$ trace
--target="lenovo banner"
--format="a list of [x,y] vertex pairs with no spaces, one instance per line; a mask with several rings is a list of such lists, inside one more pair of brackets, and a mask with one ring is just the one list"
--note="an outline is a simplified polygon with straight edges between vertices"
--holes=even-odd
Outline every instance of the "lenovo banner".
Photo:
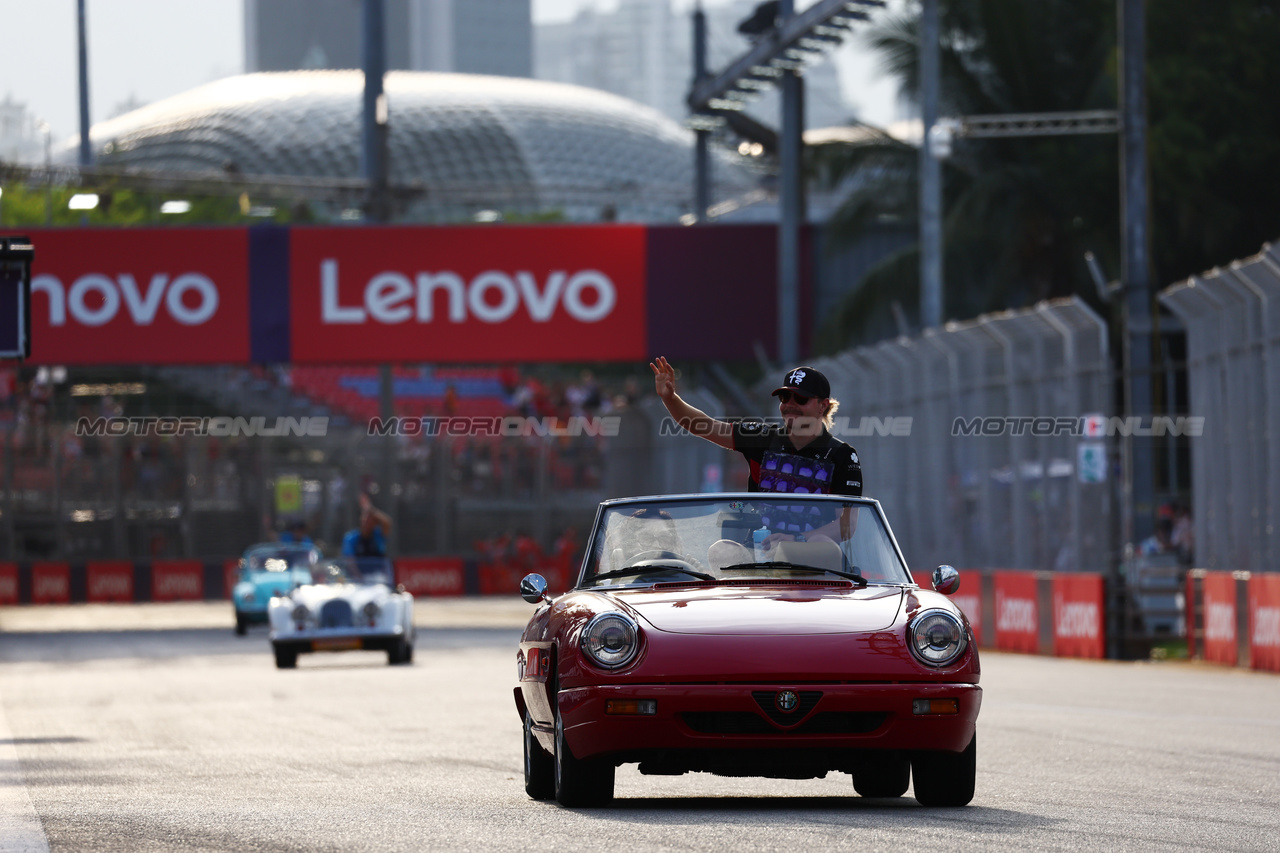
[[1267,574],[1253,573],[1248,583],[1250,644],[1251,654],[1251,668],[1280,672],[1280,574],[1273,573]]
[[1029,571],[998,571],[994,573],[995,597],[995,645],[999,650],[1035,653],[1039,652],[1039,612],[1036,574]]
[[41,364],[186,364],[243,363],[249,359],[248,239],[246,229],[80,229],[33,231],[31,237],[36,250],[32,271],[32,361]]
[[92,561],[86,564],[86,601],[97,603],[114,602],[125,603],[134,601],[134,564],[129,561]]
[[204,572],[203,565],[200,561],[162,560],[152,563],[152,600],[157,602],[187,600],[201,600],[204,596]]
[[1203,579],[1204,660],[1236,666],[1238,660],[1236,591],[1236,580],[1231,572],[1207,572]]
[[65,604],[70,602],[70,569],[67,563],[36,562],[32,564],[32,592],[31,599],[33,604]]
[[396,583],[404,585],[406,591],[415,596],[460,596],[465,593],[464,572],[464,561],[460,558],[401,558],[394,561]]
[[0,605],[13,605],[19,603],[19,580],[18,565],[14,563],[0,563]]
[[1052,579],[1053,605],[1053,640],[1055,657],[1105,658],[1104,609],[1104,588],[1102,575],[1094,574],[1055,574]]
[[296,363],[427,361],[441,363],[636,360],[646,358],[646,232],[641,226],[492,226],[429,228],[294,228],[290,237],[290,303],[292,360]]

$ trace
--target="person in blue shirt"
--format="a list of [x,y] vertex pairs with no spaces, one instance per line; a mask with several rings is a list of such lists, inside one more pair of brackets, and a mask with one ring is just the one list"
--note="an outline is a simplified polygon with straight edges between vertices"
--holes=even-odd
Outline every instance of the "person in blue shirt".
[[359,497],[360,507],[360,518],[359,525],[345,534],[342,545],[343,556],[364,557],[387,557],[386,536],[392,522],[388,515],[374,507],[367,494],[361,493]]
[[284,531],[280,533],[278,538],[281,543],[297,544],[311,547],[314,543],[307,530],[307,524],[305,520],[300,519],[296,519],[289,524]]

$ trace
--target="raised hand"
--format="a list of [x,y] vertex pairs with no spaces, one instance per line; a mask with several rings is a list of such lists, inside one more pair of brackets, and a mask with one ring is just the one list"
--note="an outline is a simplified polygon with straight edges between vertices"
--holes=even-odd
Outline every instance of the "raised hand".
[[660,356],[649,365],[655,376],[655,392],[661,399],[666,400],[675,395],[675,387],[676,375],[675,370],[664,357]]

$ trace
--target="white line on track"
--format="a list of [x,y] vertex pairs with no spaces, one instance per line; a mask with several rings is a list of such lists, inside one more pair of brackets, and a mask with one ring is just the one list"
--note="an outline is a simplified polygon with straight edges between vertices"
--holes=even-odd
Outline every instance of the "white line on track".
[[50,848],[42,825],[26,787],[18,757],[13,735],[4,712],[2,696],[0,698],[0,853],[49,853]]

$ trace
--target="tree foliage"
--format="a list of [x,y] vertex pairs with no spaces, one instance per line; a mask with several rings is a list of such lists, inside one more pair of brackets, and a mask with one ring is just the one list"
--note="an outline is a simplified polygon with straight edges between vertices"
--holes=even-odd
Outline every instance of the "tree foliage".
[[[1212,4],[1186,0],[1152,0],[1148,4],[1148,73],[1154,281],[1166,283],[1254,251],[1280,229],[1280,127],[1273,82],[1280,79],[1280,23],[1275,0],[1226,0]],[[1091,249],[1112,275],[1118,274],[1120,245],[1118,140],[1110,135],[958,140],[944,168],[944,315],[952,320],[1075,293],[1097,299],[1082,256]],[[1111,109],[1117,107],[1117,0],[942,0],[942,116]],[[829,226],[833,244],[852,241],[871,223],[891,220],[918,227],[917,148],[873,133],[862,142],[821,145],[810,151],[812,168],[822,181],[854,188]],[[892,333],[891,304],[898,301],[914,318],[919,301],[918,248],[913,246],[881,262],[856,284],[819,335],[818,346],[830,350]],[[918,91],[916,14],[884,19],[871,33],[872,48],[908,95]]]

